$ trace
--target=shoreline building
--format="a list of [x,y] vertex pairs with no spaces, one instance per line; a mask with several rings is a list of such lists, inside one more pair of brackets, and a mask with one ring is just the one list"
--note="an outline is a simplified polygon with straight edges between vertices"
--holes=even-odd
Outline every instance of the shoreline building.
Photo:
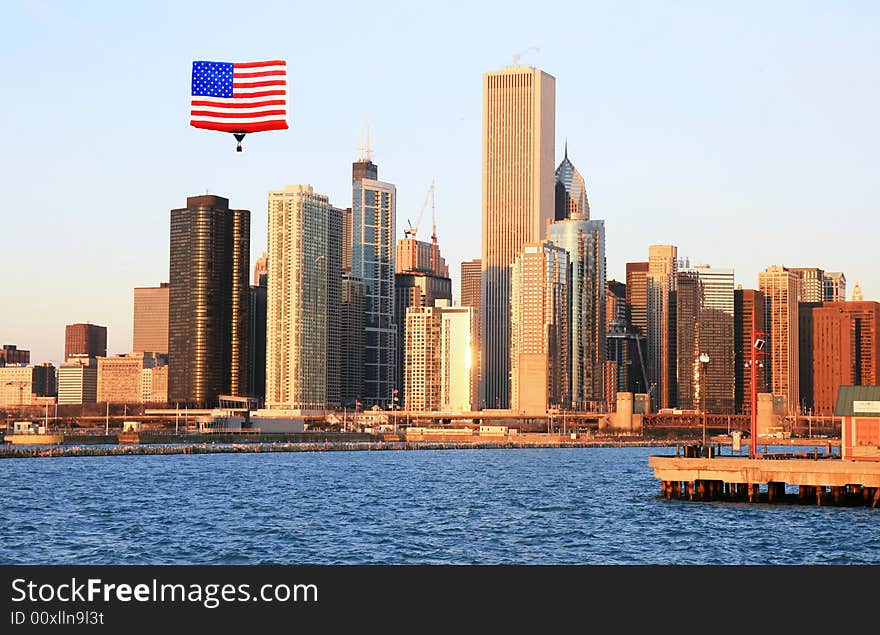
[[647,393],[650,386],[648,375],[647,338],[648,334],[647,307],[647,278],[649,267],[649,262],[627,262],[626,267],[626,300],[629,326],[635,337],[630,350],[629,363],[633,370],[629,375],[628,391],[634,394]]
[[406,317],[408,307],[434,307],[437,300],[445,300],[451,304],[452,296],[452,283],[446,262],[440,255],[435,228],[431,243],[417,240],[412,233],[397,242],[395,266],[395,323],[397,327],[396,375],[395,388],[401,392],[399,405],[405,402],[404,362]]
[[314,192],[310,185],[288,185],[282,190],[270,191],[268,196],[269,238],[267,313],[266,409],[285,410],[322,410],[340,405],[339,332],[342,211],[332,206],[327,196]]
[[439,298],[434,306],[409,307],[406,312],[406,337],[404,401],[406,411],[421,411],[455,413],[469,412],[473,410],[478,390],[476,369],[474,362],[472,334],[475,326],[475,312],[472,307],[452,306],[449,300]]
[[531,66],[513,66],[483,74],[481,294],[481,325],[479,333],[481,348],[481,407],[501,410],[511,406],[511,315],[511,267],[526,244],[535,244],[546,238],[547,226],[554,214],[555,77]]
[[165,282],[156,287],[134,287],[133,320],[133,334],[132,351],[143,352],[152,352],[158,354],[167,355],[169,346],[169,283]]
[[97,403],[97,359],[86,355],[73,355],[58,367],[57,374],[58,397],[57,401],[58,405]]
[[677,247],[673,245],[650,245],[649,250],[649,260],[646,278],[646,303],[648,379],[651,384],[646,392],[652,395],[652,402],[656,400],[659,408],[668,408],[672,406],[677,392],[675,384],[676,373],[675,284],[678,266],[677,257]]
[[769,388],[773,395],[784,397],[787,401],[785,408],[787,412],[795,412],[798,408],[800,396],[799,385],[799,322],[798,303],[801,296],[800,285],[801,278],[797,273],[782,266],[771,266],[759,273],[759,290],[763,293],[765,301],[765,325],[770,333],[768,351],[765,357],[765,365],[769,380]]
[[[751,351],[754,344],[752,333],[768,332],[765,326],[765,300],[763,292],[752,289],[743,289],[739,286],[734,292],[735,384],[735,406],[737,414],[751,414],[751,384],[752,380]],[[757,356],[756,393],[767,393],[767,375],[763,357]]]
[[220,394],[243,396],[248,394],[249,324],[249,270],[250,210],[230,209],[228,199],[213,195],[188,196],[185,208],[172,209],[170,213],[168,396],[169,402],[215,407]]
[[127,354],[97,358],[97,387],[96,400],[99,404],[104,402],[126,404],[143,403],[145,399],[145,387],[149,388],[149,401],[164,401],[159,394],[153,395],[152,370],[163,365],[164,356],[160,357],[152,352],[137,351]]
[[16,365],[28,365],[30,362],[30,351],[28,350],[18,349],[16,345],[5,344],[0,351],[0,367]]
[[365,312],[366,285],[358,278],[347,273],[342,275],[341,292],[341,323],[343,327],[340,334],[341,364],[341,401],[344,408],[358,409],[362,404],[363,392]]
[[83,355],[93,358],[107,356],[107,327],[88,323],[77,323],[65,326],[65,351],[64,356],[65,360],[73,356]]
[[548,241],[525,245],[512,266],[510,305],[511,324],[510,333],[511,410],[516,412],[542,414],[552,407],[568,408],[571,401],[569,378],[568,272],[569,264],[567,250]]
[[265,271],[255,272],[255,279],[259,282],[249,287],[249,341],[248,384],[251,395],[259,400],[260,405],[264,404],[266,391],[267,327],[268,261],[268,257],[265,253],[256,265],[260,266],[260,260],[264,260]]
[[364,309],[364,359],[361,403],[365,409],[376,405],[383,409],[391,406],[397,377],[395,364],[397,356],[395,314],[395,242],[396,186],[378,180],[378,168],[370,159],[369,150],[364,149],[359,161],[353,163],[351,247],[351,275],[365,284]]
[[606,270],[604,220],[590,220],[587,194],[583,178],[568,158],[566,145],[564,158],[556,170],[556,198],[555,221],[549,224],[548,239],[568,253],[567,298],[568,354],[570,407],[579,410],[595,410],[604,405],[604,366],[606,358]]
[[[692,409],[719,414],[733,414],[735,410],[735,318],[734,269],[714,268],[707,265],[679,269],[676,275],[677,391],[677,407],[683,409]],[[701,355],[708,355],[709,361],[705,363],[700,362]]]
[[476,258],[471,260],[460,262],[459,306],[470,307],[474,309],[474,325],[472,331],[472,361],[477,389],[472,402],[472,409],[477,410],[481,408],[479,397],[479,388],[482,381],[482,369],[481,356],[482,346],[480,332],[482,319],[481,302],[481,258]]
[[812,309],[813,353],[812,357],[814,413],[818,415],[833,415],[840,385],[880,385],[880,303],[872,301],[844,302],[825,302],[819,307]]

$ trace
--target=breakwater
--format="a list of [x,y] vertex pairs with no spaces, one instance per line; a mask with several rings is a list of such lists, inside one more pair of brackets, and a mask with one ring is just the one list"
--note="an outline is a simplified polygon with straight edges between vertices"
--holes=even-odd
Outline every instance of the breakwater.
[[206,442],[148,445],[143,444],[123,445],[102,445],[13,446],[0,449],[0,458],[82,457],[199,454],[281,452],[370,451],[417,450],[497,449],[612,447],[670,447],[681,443],[673,440],[660,439],[656,440],[645,439],[629,440],[609,439],[572,442],[504,442],[500,441],[470,442],[343,441],[319,441],[227,443]]

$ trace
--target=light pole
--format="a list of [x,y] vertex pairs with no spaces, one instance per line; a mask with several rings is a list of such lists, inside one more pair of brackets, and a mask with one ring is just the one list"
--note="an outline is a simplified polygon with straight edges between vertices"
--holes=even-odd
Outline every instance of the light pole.
[[706,353],[701,353],[699,356],[699,360],[701,364],[700,383],[700,388],[702,404],[702,452],[705,452],[708,458],[707,441],[707,431],[706,408],[706,391],[704,388],[704,379],[706,375],[706,370],[711,357]]

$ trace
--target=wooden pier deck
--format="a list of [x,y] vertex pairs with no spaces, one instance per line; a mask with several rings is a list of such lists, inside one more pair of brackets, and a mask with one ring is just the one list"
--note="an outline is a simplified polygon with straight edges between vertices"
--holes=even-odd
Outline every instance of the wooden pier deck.
[[[664,456],[650,456],[648,462],[660,484],[662,497],[697,501],[718,500],[778,503],[785,502],[814,503],[820,505],[866,505],[880,508],[880,462],[843,460],[835,457],[815,458],[774,458],[772,454],[756,459],[720,456],[709,458],[691,458]],[[786,485],[797,487],[797,493],[786,493]]]

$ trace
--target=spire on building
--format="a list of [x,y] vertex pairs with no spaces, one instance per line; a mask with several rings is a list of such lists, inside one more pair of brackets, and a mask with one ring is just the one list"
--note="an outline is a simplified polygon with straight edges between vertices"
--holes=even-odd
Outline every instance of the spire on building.
[[853,289],[852,300],[859,302],[863,301],[863,294],[861,286],[857,281]]
[[584,179],[568,158],[566,138],[565,145],[564,158],[555,171],[556,183],[556,191],[555,220],[559,221],[568,219],[579,220],[590,220],[589,206]]

